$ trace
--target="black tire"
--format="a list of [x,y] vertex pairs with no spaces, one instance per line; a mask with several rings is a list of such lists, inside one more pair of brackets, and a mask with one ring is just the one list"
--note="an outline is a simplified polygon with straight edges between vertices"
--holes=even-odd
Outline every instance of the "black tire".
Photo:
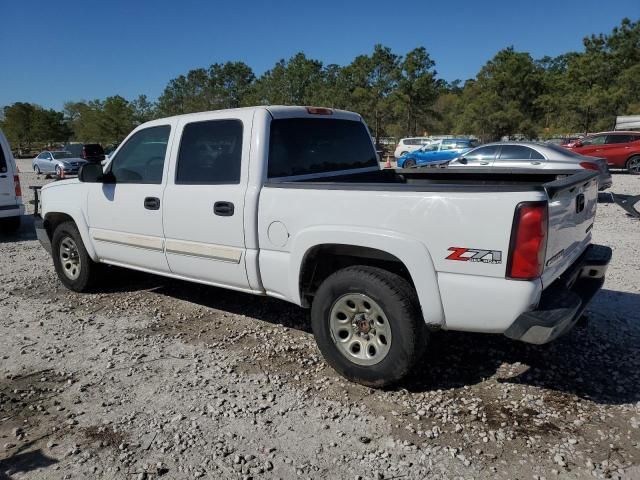
[[0,220],[0,228],[3,233],[11,233],[15,232],[20,228],[21,222],[21,216],[16,216],[14,217],[7,217]]
[[37,164],[34,168],[35,173],[38,175],[42,174],[41,173],[41,171],[38,165]]
[[626,168],[629,173],[635,175],[640,175],[640,168],[637,167],[640,163],[640,155],[634,155],[627,160],[626,164]]
[[[404,278],[380,268],[365,266],[351,266],[338,271],[328,277],[320,286],[313,301],[311,312],[312,329],[318,346],[328,364],[343,376],[351,381],[372,387],[385,387],[396,383],[405,377],[421,358],[428,340],[428,332],[421,314],[416,294],[413,288]],[[372,365],[360,365],[351,360],[338,348],[331,332],[330,321],[332,309],[339,299],[349,294],[365,294],[381,307],[391,329],[392,337],[388,351],[381,361]]]
[[58,180],[63,178],[63,169],[62,171],[61,167],[57,166],[55,169],[55,175]]
[[[63,285],[71,290],[78,292],[83,292],[90,291],[97,283],[99,272],[101,265],[92,261],[87,252],[79,232],[76,226],[73,222],[64,222],[56,227],[52,237],[52,256],[56,272]],[[61,245],[64,240],[70,238],[77,247],[77,257],[79,260],[79,272],[77,278],[70,278],[65,272],[65,268],[60,253]]]
[[411,168],[415,166],[416,164],[415,160],[413,159],[408,159],[404,162],[403,167],[404,168]]

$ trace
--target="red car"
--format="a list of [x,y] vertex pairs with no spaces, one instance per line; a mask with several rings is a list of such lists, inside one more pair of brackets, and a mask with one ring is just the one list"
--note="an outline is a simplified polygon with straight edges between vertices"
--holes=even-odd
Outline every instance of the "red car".
[[610,168],[620,168],[628,170],[631,174],[640,174],[640,131],[617,131],[613,132],[603,132],[591,135],[562,146],[583,155],[605,158]]

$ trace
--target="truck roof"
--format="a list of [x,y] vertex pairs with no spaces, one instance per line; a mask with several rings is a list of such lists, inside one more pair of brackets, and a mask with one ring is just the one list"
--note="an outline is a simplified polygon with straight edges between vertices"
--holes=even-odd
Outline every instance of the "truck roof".
[[[327,108],[327,110],[331,110],[332,114],[330,115],[314,113],[310,113],[307,106],[294,106],[272,105],[255,106],[232,109],[224,109],[177,115],[165,118],[197,119],[215,112],[215,113],[243,111],[247,111],[266,110],[275,118],[310,117],[326,117],[361,121],[361,116],[356,113],[343,110]],[[156,119],[146,123],[156,122],[163,119]]]

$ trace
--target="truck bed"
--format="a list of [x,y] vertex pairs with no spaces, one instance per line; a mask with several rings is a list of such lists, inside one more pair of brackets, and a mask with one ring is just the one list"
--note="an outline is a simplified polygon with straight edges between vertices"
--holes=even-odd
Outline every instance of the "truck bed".
[[472,168],[454,171],[443,168],[434,168],[430,169],[409,169],[368,171],[334,176],[320,175],[310,178],[275,180],[267,182],[264,186],[279,188],[303,188],[345,190],[353,189],[361,190],[440,191],[498,192],[533,191],[546,191],[549,198],[552,199],[561,192],[587,182],[598,176],[596,172],[586,171],[577,173],[573,170],[561,170],[491,169]]

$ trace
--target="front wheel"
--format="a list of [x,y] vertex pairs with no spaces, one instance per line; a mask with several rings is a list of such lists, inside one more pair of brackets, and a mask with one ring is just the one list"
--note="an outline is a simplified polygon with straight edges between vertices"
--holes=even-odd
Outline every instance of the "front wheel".
[[64,175],[63,170],[60,166],[56,166],[55,170],[55,174],[57,179],[62,179]]
[[404,168],[412,168],[416,166],[416,164],[415,160],[411,159],[408,159],[404,162],[403,167]]
[[408,374],[422,356],[428,337],[425,323],[421,315],[414,289],[404,278],[382,269],[368,266],[354,266],[342,269],[328,277],[320,286],[313,301],[311,315],[312,329],[319,348],[328,364],[349,380],[372,387],[384,387],[398,382]]
[[41,173],[41,171],[38,165],[37,164],[34,168],[34,172],[38,175],[42,174]]
[[61,224],[55,229],[52,239],[52,253],[55,269],[58,276],[62,283],[68,288],[77,292],[89,291],[96,282],[100,265],[92,261],[87,252],[79,232],[76,226],[73,222],[66,222]]
[[640,155],[637,155],[630,158],[629,159],[626,166],[628,171],[630,174],[639,175],[640,173]]

